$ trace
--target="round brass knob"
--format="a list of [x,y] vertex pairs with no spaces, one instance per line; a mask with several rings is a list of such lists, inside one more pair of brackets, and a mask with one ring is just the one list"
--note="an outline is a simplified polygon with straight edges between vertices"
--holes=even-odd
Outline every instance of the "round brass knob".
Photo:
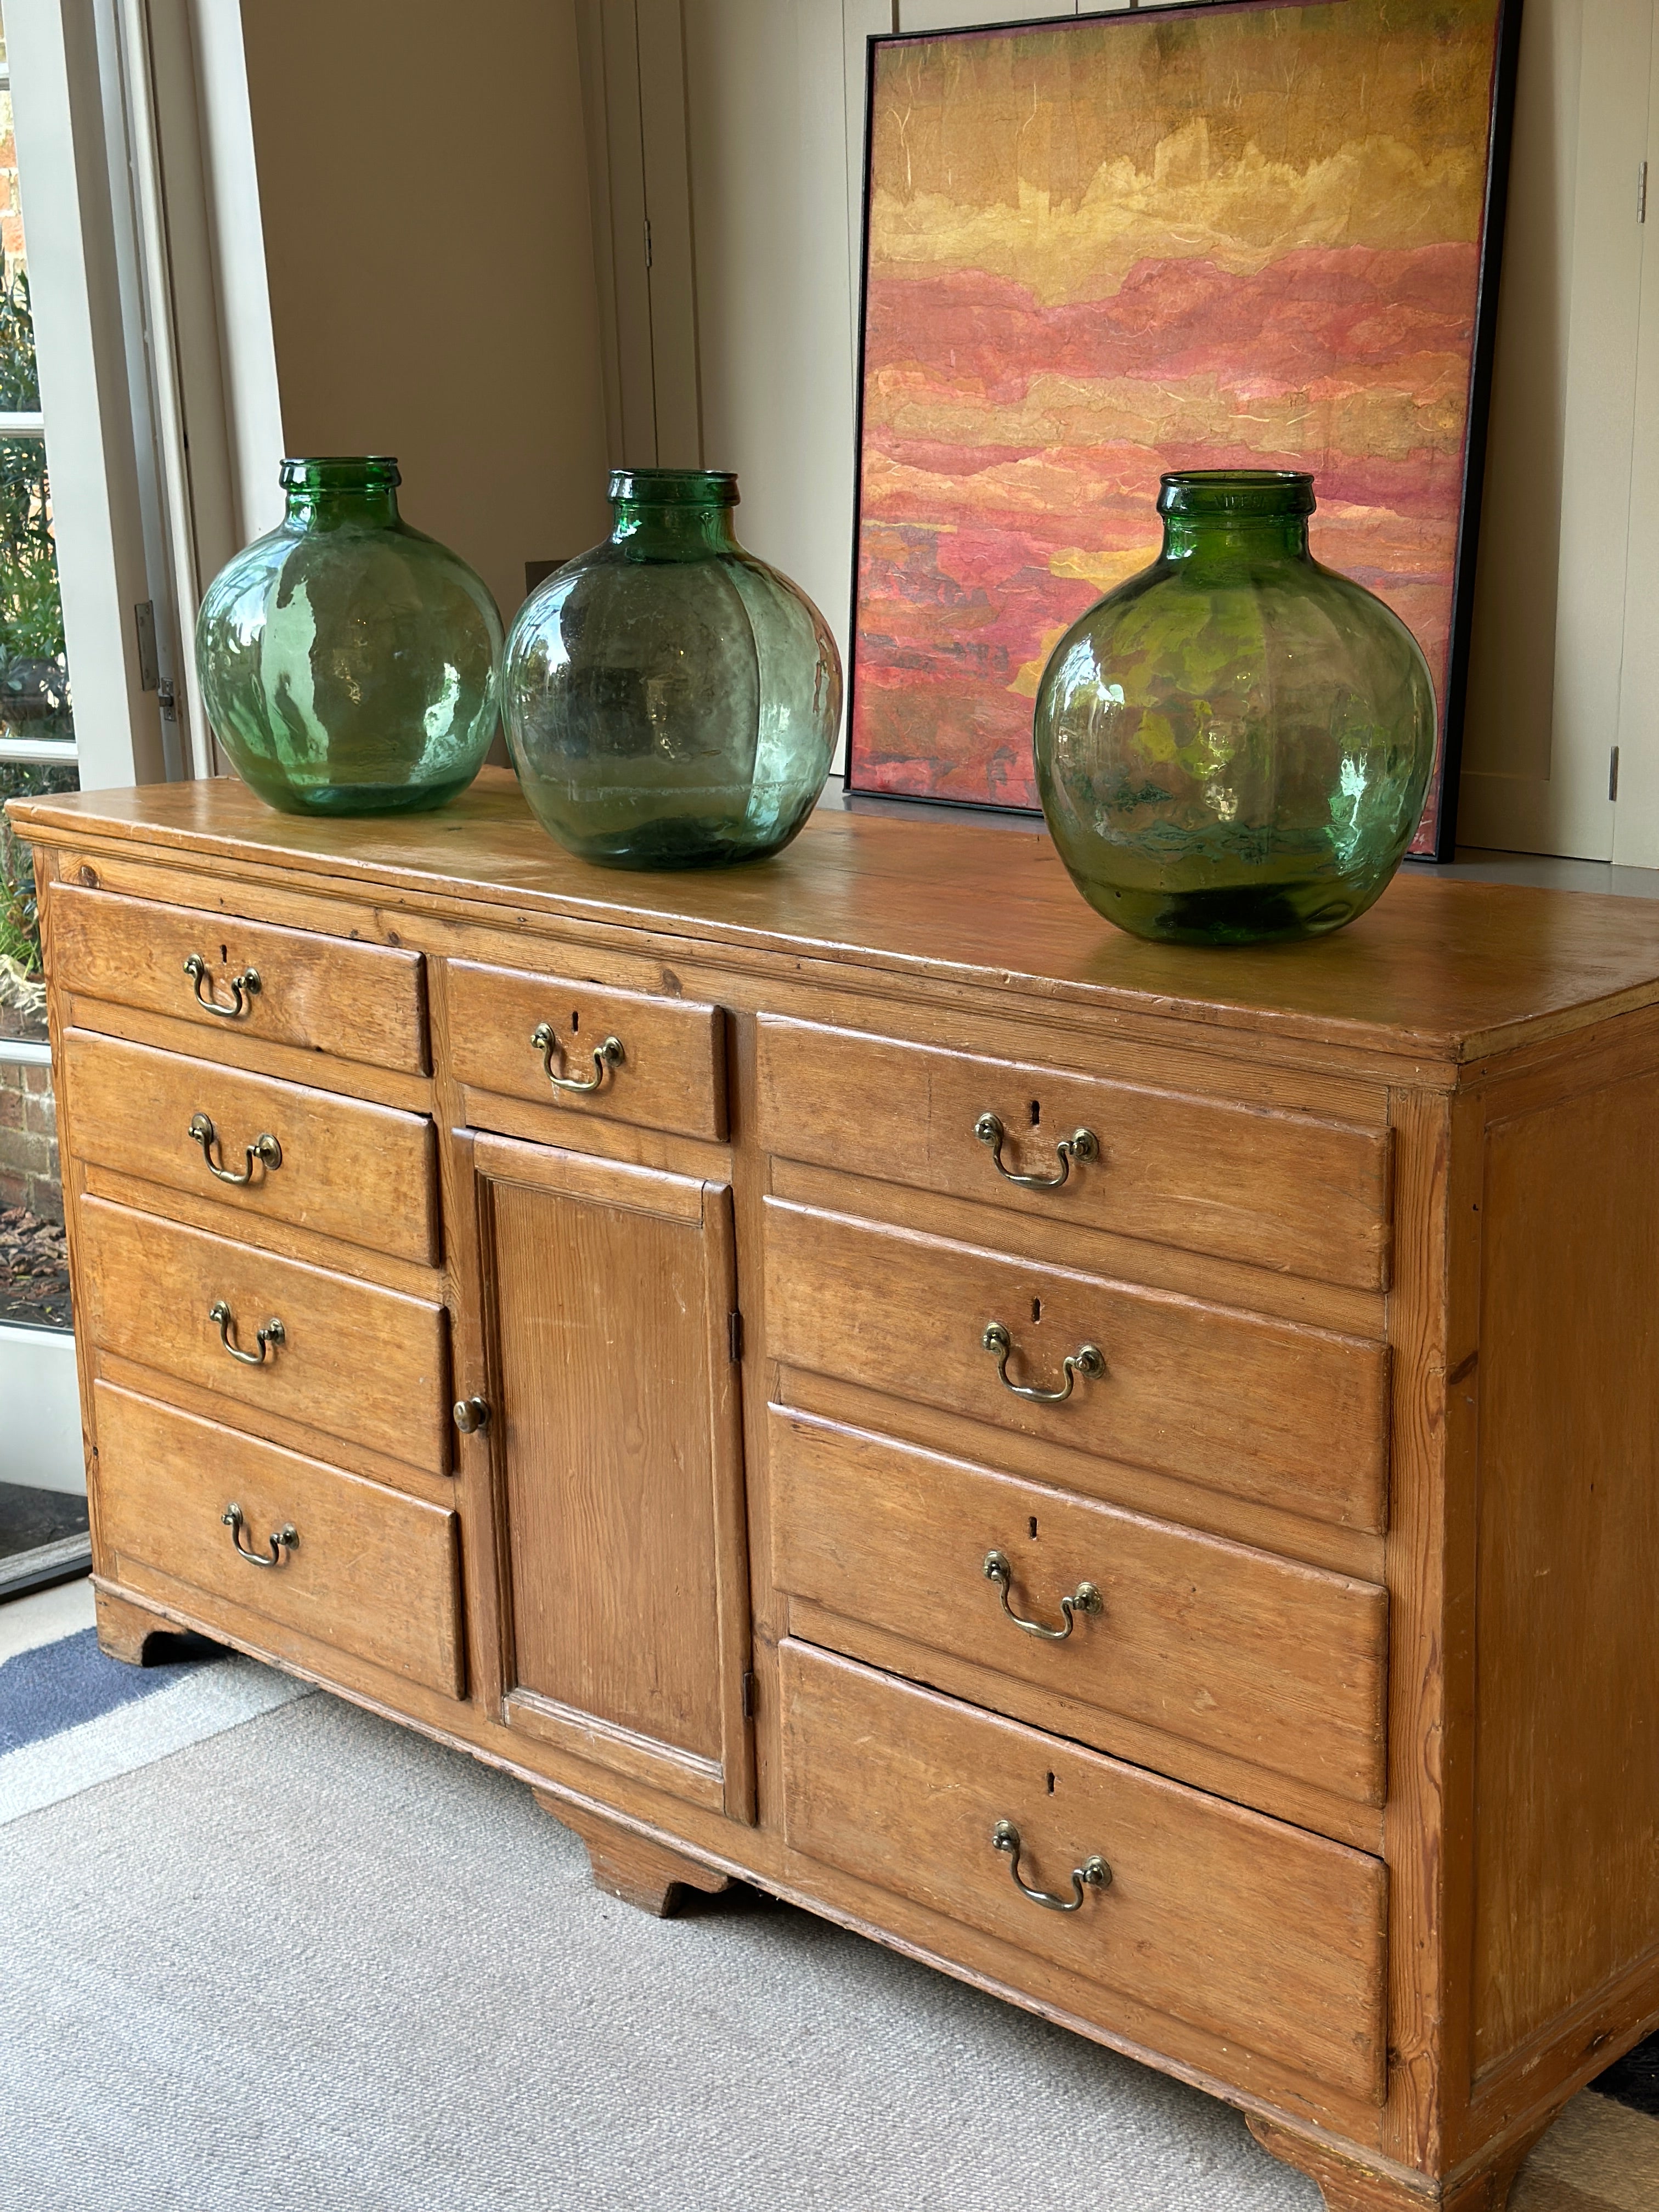
[[489,1418],[489,1408],[483,1398],[473,1396],[455,1403],[452,1412],[456,1428],[464,1434],[471,1435],[485,1430]]

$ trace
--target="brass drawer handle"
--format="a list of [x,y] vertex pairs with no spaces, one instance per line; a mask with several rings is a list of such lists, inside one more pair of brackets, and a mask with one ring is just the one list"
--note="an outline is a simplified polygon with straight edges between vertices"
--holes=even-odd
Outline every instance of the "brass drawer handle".
[[1051,1390],[1016,1383],[1009,1379],[1006,1368],[1013,1346],[1010,1333],[1000,1322],[994,1321],[986,1327],[981,1338],[982,1347],[996,1358],[1000,1382],[1012,1394],[1026,1401],[1042,1403],[1061,1403],[1071,1398],[1077,1375],[1096,1379],[1106,1372],[1103,1355],[1097,1346],[1085,1342],[1076,1352],[1067,1355],[1062,1363],[1063,1387]]
[[1045,1909],[1065,1913],[1077,1912],[1084,1903],[1086,1887],[1103,1889],[1112,1885],[1111,1868],[1100,1855],[1093,1855],[1071,1874],[1073,1894],[1068,1899],[1029,1886],[1021,1877],[1019,1866],[1022,1842],[1018,1828],[1010,1820],[1000,1820],[994,1828],[992,1838],[994,1849],[1010,1856],[1012,1881],[1023,1896]]
[[234,1020],[250,1009],[250,1000],[262,988],[258,970],[251,967],[228,981],[234,1001],[228,1005],[218,1000],[215,995],[207,963],[201,955],[193,952],[184,961],[184,974],[194,980],[196,1001],[205,1012],[221,1018]]
[[622,1064],[625,1054],[621,1041],[614,1035],[607,1036],[592,1053],[595,1073],[591,1079],[564,1078],[555,1073],[552,1062],[558,1039],[551,1024],[543,1021],[532,1035],[531,1044],[541,1054],[544,1073],[555,1090],[579,1095],[592,1094],[602,1089],[608,1070]]
[[1066,1183],[1073,1160],[1080,1163],[1095,1160],[1099,1155],[1098,1140],[1091,1130],[1082,1127],[1058,1143],[1055,1149],[1060,1165],[1058,1175],[1042,1176],[1015,1172],[1004,1164],[1000,1149],[1006,1132],[999,1116],[989,1111],[981,1114],[975,1123],[975,1137],[991,1148],[994,1165],[1001,1178],[1022,1188],[1057,1189]]
[[1030,1636],[1059,1642],[1071,1637],[1078,1612],[1098,1616],[1103,1610],[1103,1601],[1097,1587],[1089,1581],[1080,1582],[1075,1592],[1060,1600],[1065,1626],[1056,1628],[1021,1616],[1014,1612],[1010,1603],[1012,1566],[1006,1554],[994,1549],[985,1556],[982,1571],[986,1578],[999,1586],[1002,1609],[1015,1626]]
[[270,1171],[281,1166],[283,1156],[279,1142],[271,1133],[261,1133],[254,1143],[246,1147],[246,1171],[230,1170],[214,1159],[214,1147],[218,1141],[214,1124],[209,1115],[198,1112],[192,1116],[188,1133],[191,1139],[199,1143],[209,1170],[220,1182],[241,1188],[254,1182],[257,1167],[262,1164]]
[[209,1309],[209,1319],[217,1324],[222,1346],[232,1358],[242,1364],[263,1365],[285,1341],[285,1328],[281,1319],[273,1317],[256,1332],[257,1352],[240,1349],[230,1339],[234,1322],[232,1310],[227,1302],[219,1299]]
[[241,1532],[246,1523],[243,1510],[239,1503],[231,1503],[222,1515],[222,1523],[231,1529],[234,1547],[239,1555],[250,1565],[263,1569],[281,1567],[299,1541],[298,1532],[291,1522],[269,1537],[270,1556],[267,1557],[257,1550],[246,1547],[241,1540]]

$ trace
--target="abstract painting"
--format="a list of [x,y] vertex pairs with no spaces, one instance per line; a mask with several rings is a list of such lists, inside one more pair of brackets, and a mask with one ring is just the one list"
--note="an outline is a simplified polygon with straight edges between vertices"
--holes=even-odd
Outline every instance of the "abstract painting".
[[1017,809],[1036,806],[1030,727],[1037,680],[1056,639],[1097,599],[1157,554],[1158,477],[1164,470],[1251,467],[1310,469],[1316,477],[1315,556],[1376,591],[1412,628],[1429,659],[1440,708],[1440,759],[1414,851],[1444,849],[1458,738],[1517,0],[1204,0],[1050,23],[872,40],[849,782],[855,790]]

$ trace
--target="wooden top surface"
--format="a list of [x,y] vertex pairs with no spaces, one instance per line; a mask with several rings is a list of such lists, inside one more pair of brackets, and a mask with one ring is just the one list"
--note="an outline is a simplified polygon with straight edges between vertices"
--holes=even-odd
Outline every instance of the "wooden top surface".
[[1461,1061],[1479,1058],[1659,1000],[1659,901],[1448,880],[1405,870],[1367,915],[1331,937],[1292,945],[1217,950],[1150,945],[1122,933],[1095,915],[1073,888],[1048,839],[988,825],[821,811],[793,847],[774,860],[726,870],[647,874],[595,867],[567,855],[535,823],[509,771],[486,769],[471,792],[436,813],[404,818],[324,818],[276,813],[234,778],[14,801],[11,811],[25,835],[48,843],[108,842],[196,860],[231,860],[361,892],[425,893],[492,910],[511,909],[817,959],[1237,1030]]

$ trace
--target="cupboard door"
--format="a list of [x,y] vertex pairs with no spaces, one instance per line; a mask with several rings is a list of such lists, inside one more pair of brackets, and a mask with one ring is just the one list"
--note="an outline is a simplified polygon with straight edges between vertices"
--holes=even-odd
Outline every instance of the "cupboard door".
[[744,1709],[750,1627],[735,1325],[737,1302],[732,1199],[728,1186],[476,1133],[463,1139],[474,1184],[501,1560],[504,1718],[508,1725],[578,1757],[750,1823],[755,1819],[752,1753]]

